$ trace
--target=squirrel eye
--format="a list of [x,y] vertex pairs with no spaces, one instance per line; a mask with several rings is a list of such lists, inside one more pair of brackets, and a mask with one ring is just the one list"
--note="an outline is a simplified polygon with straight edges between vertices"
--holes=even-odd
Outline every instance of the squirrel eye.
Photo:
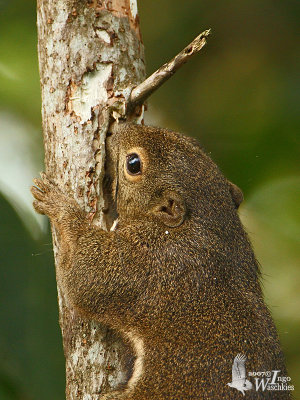
[[140,158],[137,153],[134,153],[127,155],[126,162],[126,166],[127,172],[131,175],[137,175],[141,174],[142,170],[142,162]]

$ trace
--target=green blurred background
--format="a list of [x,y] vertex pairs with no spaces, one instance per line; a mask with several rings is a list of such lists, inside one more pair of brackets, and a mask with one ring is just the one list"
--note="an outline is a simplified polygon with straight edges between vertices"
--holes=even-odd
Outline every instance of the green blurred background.
[[[139,0],[141,26],[146,50],[148,74],[171,58],[200,32],[211,27],[212,35],[206,48],[183,68],[150,99],[146,122],[179,130],[198,138],[229,179],[241,187],[245,196],[240,215],[253,242],[257,256],[262,266],[265,295],[279,330],[292,382],[296,386],[295,399],[299,395],[300,371],[300,333],[299,258],[300,225],[299,200],[300,195],[298,106],[297,89],[297,24],[299,20],[299,3],[295,1],[263,0],[204,1],[194,0],[165,0],[159,1]],[[31,178],[41,170],[43,157],[40,106],[40,96],[36,44],[35,2],[27,0],[0,1],[0,261],[0,400],[7,400],[58,400],[64,398],[64,363],[57,311],[55,279],[50,236],[46,219],[33,214],[29,189]]]

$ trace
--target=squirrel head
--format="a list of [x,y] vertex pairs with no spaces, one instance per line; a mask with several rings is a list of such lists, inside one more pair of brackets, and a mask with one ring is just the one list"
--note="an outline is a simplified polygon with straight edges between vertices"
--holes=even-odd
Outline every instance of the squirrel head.
[[111,182],[111,190],[119,218],[132,221],[138,219],[154,221],[166,227],[179,227],[187,220],[199,217],[210,208],[215,208],[227,204],[233,208],[237,208],[242,200],[242,193],[237,187],[225,179],[213,161],[205,154],[196,140],[166,129],[125,123],[119,124],[114,123],[106,141],[106,170]]

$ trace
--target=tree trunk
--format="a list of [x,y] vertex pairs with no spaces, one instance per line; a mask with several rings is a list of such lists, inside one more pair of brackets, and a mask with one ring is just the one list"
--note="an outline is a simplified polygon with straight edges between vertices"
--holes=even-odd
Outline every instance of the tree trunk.
[[[45,164],[47,173],[62,187],[73,196],[89,214],[94,223],[105,229],[105,222],[102,211],[104,204],[102,185],[106,132],[108,128],[110,115],[124,115],[126,104],[132,88],[145,78],[145,69],[143,48],[140,35],[136,0],[38,0],[37,13],[39,65],[42,96],[42,113],[45,149]],[[66,363],[66,399],[80,399],[91,400],[98,399],[99,395],[116,387],[127,380],[130,372],[130,361],[128,361],[128,350],[116,334],[94,321],[86,321],[79,317],[66,303],[64,294],[58,284],[58,295],[60,319]],[[59,243],[53,230],[53,240],[55,259],[57,261]]]

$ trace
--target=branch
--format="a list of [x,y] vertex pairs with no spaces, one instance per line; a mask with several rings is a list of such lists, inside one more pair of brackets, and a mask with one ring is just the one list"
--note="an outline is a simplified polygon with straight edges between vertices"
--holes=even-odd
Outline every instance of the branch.
[[187,46],[178,54],[170,61],[162,66],[144,81],[133,89],[131,93],[128,105],[128,110],[134,109],[137,105],[141,105],[148,97],[166,81],[184,64],[195,54],[199,52],[203,48],[206,43],[206,39],[210,34],[211,30],[209,29],[203,32],[199,35]]

